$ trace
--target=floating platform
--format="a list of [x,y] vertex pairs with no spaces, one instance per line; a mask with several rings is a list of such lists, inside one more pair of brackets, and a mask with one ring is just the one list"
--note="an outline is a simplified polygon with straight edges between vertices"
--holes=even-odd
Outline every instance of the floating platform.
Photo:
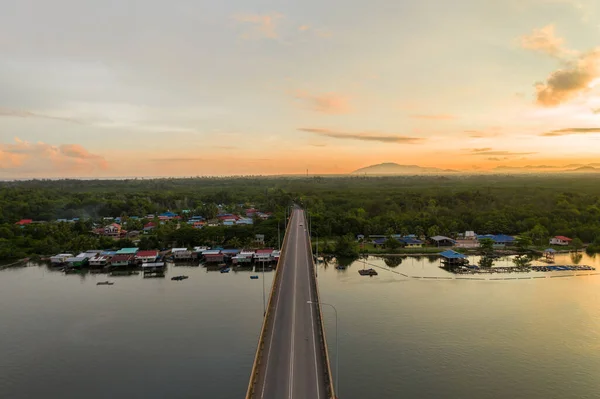
[[373,276],[378,275],[377,271],[376,271],[373,269],[362,269],[358,271],[361,276]]

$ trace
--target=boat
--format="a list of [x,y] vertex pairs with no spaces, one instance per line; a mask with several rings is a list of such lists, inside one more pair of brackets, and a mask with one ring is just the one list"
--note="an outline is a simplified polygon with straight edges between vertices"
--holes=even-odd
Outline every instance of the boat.
[[107,281],[103,281],[101,282],[97,282],[97,285],[114,285],[114,282]]
[[228,273],[230,272],[230,268],[223,268],[225,269],[221,269],[220,272],[223,273]]
[[171,280],[176,281],[180,281],[186,279],[190,278],[189,277],[185,275],[181,275],[179,276],[175,276],[171,278]]
[[347,266],[343,265],[339,265],[335,266],[335,269],[340,270],[346,270],[347,268]]
[[260,277],[257,275],[253,275],[249,277],[252,279],[257,279]]
[[365,276],[371,276],[378,275],[377,271],[371,268],[372,269],[363,269],[358,271],[360,275]]

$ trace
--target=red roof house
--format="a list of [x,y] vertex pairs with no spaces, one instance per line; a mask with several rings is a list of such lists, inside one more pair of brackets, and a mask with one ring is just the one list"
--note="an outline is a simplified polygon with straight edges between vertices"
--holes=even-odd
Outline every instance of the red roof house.
[[135,259],[142,262],[155,262],[159,254],[159,250],[145,250],[141,251],[138,251],[135,256]]
[[19,221],[14,224],[22,226],[31,224],[34,221],[31,219],[23,219]]
[[553,245],[561,245],[566,246],[570,244],[572,240],[571,238],[563,236],[556,236],[550,239],[550,244]]

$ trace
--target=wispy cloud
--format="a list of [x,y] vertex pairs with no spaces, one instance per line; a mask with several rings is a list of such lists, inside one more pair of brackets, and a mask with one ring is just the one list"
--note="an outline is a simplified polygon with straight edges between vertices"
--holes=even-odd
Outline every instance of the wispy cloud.
[[600,108],[596,108],[598,109],[591,109],[591,112],[594,114],[600,114]]
[[412,144],[416,144],[423,141],[423,138],[403,136],[404,135],[385,134],[378,132],[371,132],[367,131],[363,132],[348,132],[317,128],[299,128],[300,131],[311,133],[316,135],[338,139],[356,140],[365,141],[374,141],[386,143]]
[[525,35],[520,38],[520,44],[522,48],[539,52],[556,57],[561,57],[574,53],[564,46],[565,42],[563,38],[555,36],[555,25],[548,25],[539,29],[535,29],[529,35]]
[[497,157],[491,157],[486,159],[490,161],[499,162],[504,160],[508,160],[510,158],[508,157],[501,157],[503,158]]
[[234,20],[242,24],[249,26],[249,29],[243,32],[241,36],[244,39],[260,39],[264,38],[269,39],[279,39],[279,34],[277,30],[279,22],[284,16],[278,13],[270,13],[268,14],[238,14],[233,16]]
[[453,120],[458,118],[454,115],[448,114],[412,114],[408,116],[411,118],[417,119],[436,120]]
[[487,148],[483,149],[475,149],[471,150],[471,155],[478,156],[504,156],[508,157],[517,156],[529,155],[536,154],[536,152],[517,152],[492,150]]
[[91,153],[86,149],[80,145],[74,144],[50,145],[42,142],[32,143],[15,138],[14,143],[0,143],[0,169],[11,169],[14,171],[24,171],[36,173],[41,176],[48,175],[59,172],[63,175],[75,173],[90,173],[95,170],[102,169],[106,169],[108,166],[107,162],[102,156]]
[[600,127],[596,128],[567,128],[555,130],[548,132],[542,133],[541,136],[551,137],[560,136],[580,134],[587,134],[600,133]]
[[498,134],[494,132],[490,132],[475,130],[466,130],[463,132],[467,134],[472,138],[484,138],[493,137],[497,135]]
[[80,124],[84,124],[81,120],[65,117],[61,117],[23,110],[0,107],[0,117],[7,117],[30,118],[38,118],[52,120],[62,121],[66,122]]
[[316,112],[333,115],[338,114],[346,114],[352,112],[352,108],[350,104],[350,99],[349,97],[334,93],[312,94],[301,90],[295,91],[295,98],[303,103],[303,105]]

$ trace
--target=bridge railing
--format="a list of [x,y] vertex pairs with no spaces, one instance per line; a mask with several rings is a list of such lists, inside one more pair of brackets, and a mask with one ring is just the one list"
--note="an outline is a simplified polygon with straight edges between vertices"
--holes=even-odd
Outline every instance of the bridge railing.
[[[311,260],[313,277],[312,279],[313,287],[316,297],[318,312],[317,316],[318,320],[320,341],[320,346],[325,364],[324,366],[325,374],[324,379],[326,382],[328,395],[330,399],[336,399],[333,381],[333,375],[331,371],[328,349],[323,321],[322,309],[320,302],[320,297],[317,280],[317,266],[315,263],[312,248],[312,243],[310,233],[308,233],[307,245]],[[306,213],[305,215],[305,224],[306,222]]]
[[273,301],[274,294],[279,285],[280,267],[284,265],[285,257],[286,253],[285,249],[288,238],[288,234],[290,230],[290,226],[292,219],[292,215],[287,222],[282,246],[280,249],[280,257],[277,263],[270,294],[265,313],[253,365],[247,390],[246,399],[252,399],[254,394],[254,388],[256,384],[256,379],[262,359],[262,354],[265,342],[265,333],[270,322],[271,318],[272,301]]

